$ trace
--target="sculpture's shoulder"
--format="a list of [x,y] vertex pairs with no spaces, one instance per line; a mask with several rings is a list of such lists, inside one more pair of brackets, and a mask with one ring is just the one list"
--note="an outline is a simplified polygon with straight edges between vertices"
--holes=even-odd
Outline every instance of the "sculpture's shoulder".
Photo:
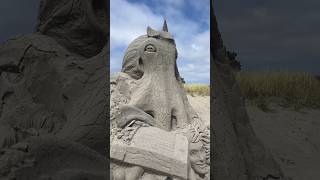
[[111,128],[115,128],[115,120],[117,116],[120,112],[120,107],[123,105],[127,104],[130,100],[132,89],[136,88],[136,81],[127,74],[122,72],[118,72],[120,73],[115,73],[111,75],[110,80],[110,116]]
[[18,65],[22,60],[26,59],[25,56],[30,56],[30,59],[36,59],[40,57],[46,58],[53,57],[62,57],[77,56],[71,53],[62,46],[52,38],[48,36],[43,35],[36,33],[37,34],[20,35],[10,39],[0,44],[0,66],[3,66],[7,64],[14,65]]
[[[2,51],[2,52],[9,49],[24,49],[25,46],[29,46],[31,45],[35,47],[40,48],[41,50],[50,52],[55,50],[56,51],[60,50],[63,51],[64,49],[61,45],[60,46],[56,40],[48,36],[40,34],[41,33],[33,33],[35,34],[18,35],[12,38],[7,40],[4,42],[0,44],[0,51]],[[3,53],[0,54],[1,55],[3,55]]]

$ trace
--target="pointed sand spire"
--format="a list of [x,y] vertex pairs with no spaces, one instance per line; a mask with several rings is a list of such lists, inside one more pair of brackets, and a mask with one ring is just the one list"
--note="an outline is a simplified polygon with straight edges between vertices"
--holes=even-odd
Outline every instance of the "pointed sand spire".
[[168,28],[167,24],[166,19],[164,19],[163,30],[163,31],[168,32]]

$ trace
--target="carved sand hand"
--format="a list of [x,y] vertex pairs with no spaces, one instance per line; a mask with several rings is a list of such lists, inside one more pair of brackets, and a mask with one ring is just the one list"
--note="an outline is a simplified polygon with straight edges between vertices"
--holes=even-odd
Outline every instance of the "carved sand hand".
[[133,166],[135,167],[130,167],[126,169],[126,171],[125,180],[139,180],[142,175],[144,171],[144,169],[143,168],[138,166]]

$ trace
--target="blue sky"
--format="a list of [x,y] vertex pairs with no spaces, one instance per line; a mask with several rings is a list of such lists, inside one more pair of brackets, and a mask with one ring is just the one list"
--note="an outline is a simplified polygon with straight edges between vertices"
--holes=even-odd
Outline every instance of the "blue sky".
[[163,20],[165,17],[167,20],[169,32],[174,36],[178,51],[178,59],[177,61],[180,74],[185,79],[187,83],[204,83],[209,84],[210,80],[210,0],[204,0],[198,1],[192,0],[110,0],[110,16],[111,26],[110,24],[111,47],[110,64],[111,72],[120,72],[122,61],[124,53],[129,43],[137,37],[146,33],[147,25],[159,31],[162,28]]

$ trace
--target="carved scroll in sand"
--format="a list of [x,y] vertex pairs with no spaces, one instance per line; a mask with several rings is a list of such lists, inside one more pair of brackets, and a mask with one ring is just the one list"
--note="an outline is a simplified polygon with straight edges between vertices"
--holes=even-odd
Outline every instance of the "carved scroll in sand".
[[170,132],[165,131],[158,128],[152,127],[141,127],[136,133],[132,139],[130,144],[124,143],[122,139],[115,138],[111,144],[110,155],[111,159],[121,161],[127,163],[136,165],[155,171],[169,175],[176,176],[180,178],[187,179],[188,169],[188,141],[186,137],[181,135]]

